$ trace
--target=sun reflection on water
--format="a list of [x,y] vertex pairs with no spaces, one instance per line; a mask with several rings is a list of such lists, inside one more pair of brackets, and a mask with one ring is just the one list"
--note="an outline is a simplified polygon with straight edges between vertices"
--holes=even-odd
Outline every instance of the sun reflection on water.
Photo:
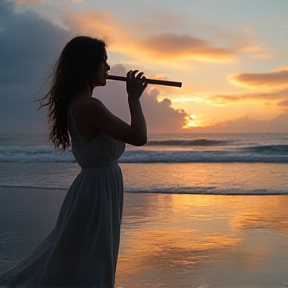
[[245,278],[257,282],[259,277],[264,277],[274,271],[275,261],[280,261],[277,268],[278,274],[288,268],[288,260],[283,256],[288,250],[288,213],[287,208],[288,196],[226,196],[192,195],[155,195],[147,194],[141,195],[126,193],[122,238],[117,275],[117,281],[124,287],[201,287],[204,278],[207,284],[214,284],[208,287],[236,287],[235,284],[243,282]]

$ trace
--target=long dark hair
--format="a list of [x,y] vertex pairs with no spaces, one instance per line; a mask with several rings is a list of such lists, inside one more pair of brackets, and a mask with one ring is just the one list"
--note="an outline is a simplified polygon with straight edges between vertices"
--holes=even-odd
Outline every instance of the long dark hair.
[[77,93],[81,92],[84,87],[88,85],[92,87],[96,77],[97,70],[100,64],[104,60],[105,54],[105,47],[106,45],[104,41],[86,36],[78,36],[68,42],[61,53],[59,58],[53,67],[51,73],[48,78],[50,85],[48,93],[40,100],[40,108],[49,105],[49,110],[48,114],[49,120],[49,138],[56,148],[61,148],[64,150],[70,145],[70,141],[68,132],[67,113],[67,108],[71,100]]

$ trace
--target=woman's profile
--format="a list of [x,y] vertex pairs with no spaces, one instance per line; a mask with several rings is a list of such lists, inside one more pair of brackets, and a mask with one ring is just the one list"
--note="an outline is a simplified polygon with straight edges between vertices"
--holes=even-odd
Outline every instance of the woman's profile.
[[92,97],[93,89],[98,86],[105,86],[107,74],[110,68],[107,62],[106,43],[97,39],[85,36],[78,36],[67,43],[54,67],[49,91],[43,99],[42,106],[48,105],[49,109],[50,139],[57,148],[67,149],[71,141],[73,154],[81,167],[81,171],[70,187],[64,200],[55,227],[49,235],[28,258],[23,260],[15,267],[9,270],[0,277],[0,287],[90,287],[113,288],[114,284],[119,245],[123,202],[123,183],[121,171],[118,165],[118,159],[124,151],[126,142],[133,145],[144,145],[147,140],[146,125],[140,102],[140,98],[147,85],[145,76],[137,71],[128,71],[126,84],[131,120],[131,124],[127,124],[115,116],[97,99]]

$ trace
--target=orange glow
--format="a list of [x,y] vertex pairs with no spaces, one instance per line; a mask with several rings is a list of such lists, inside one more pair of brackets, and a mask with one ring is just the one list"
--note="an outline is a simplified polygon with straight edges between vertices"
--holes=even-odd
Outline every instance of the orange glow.
[[[251,231],[258,232],[260,227],[266,233],[284,232],[282,237],[287,237],[288,228],[287,224],[288,214],[286,207],[288,200],[286,196],[269,196],[263,197],[255,196],[218,196],[196,195],[154,195],[146,199],[139,195],[127,194],[127,205],[141,205],[134,210],[139,212],[140,206],[147,216],[140,214],[126,214],[123,224],[125,233],[122,237],[122,243],[119,257],[117,279],[125,284],[130,275],[127,271],[133,273],[135,280],[146,279],[145,275],[154,275],[150,268],[154,267],[156,275],[166,277],[160,273],[167,267],[173,267],[173,272],[176,276],[178,270],[193,269],[212,262],[221,264],[224,255],[232,255],[234,266],[244,271],[257,272],[275,248],[275,244],[264,238],[260,240],[249,236]],[[134,228],[125,230],[126,225]],[[128,212],[133,208],[129,206]],[[139,198],[141,203],[135,200]]]
[[[282,210],[277,208],[284,204],[288,199],[276,197],[274,200],[272,205],[264,199],[262,198],[257,201],[257,206],[253,210],[248,212],[244,208],[242,211],[238,211],[235,215],[231,224],[231,228],[236,229],[234,230],[240,229],[253,228],[270,227],[282,232],[288,233],[288,221],[283,221],[283,219],[288,220],[288,210]],[[276,210],[280,213],[275,213]],[[284,203],[280,203],[283,201],[284,199]]]
[[186,125],[182,128],[186,129],[185,128],[195,127],[204,126],[202,122],[199,118],[203,117],[200,114],[199,116],[195,115],[189,115],[191,116],[187,116],[185,117],[186,121]]
[[233,74],[228,77],[228,81],[232,84],[239,86],[255,89],[269,90],[267,91],[274,90],[288,89],[288,71],[286,67],[282,67],[269,73],[243,73]]
[[[211,43],[189,35],[180,35],[171,33],[161,34],[151,37],[139,37],[138,31],[134,31],[126,28],[122,20],[116,17],[107,13],[102,13],[95,10],[90,10],[82,14],[72,10],[66,11],[65,21],[68,27],[74,31],[78,31],[82,34],[87,34],[105,39],[109,34],[108,42],[110,51],[123,54],[136,59],[144,59],[149,65],[157,63],[166,66],[183,67],[188,65],[187,60],[192,59],[208,62],[228,62],[235,61],[237,54],[233,49],[221,48],[215,46]],[[171,63],[171,60],[176,61]]]

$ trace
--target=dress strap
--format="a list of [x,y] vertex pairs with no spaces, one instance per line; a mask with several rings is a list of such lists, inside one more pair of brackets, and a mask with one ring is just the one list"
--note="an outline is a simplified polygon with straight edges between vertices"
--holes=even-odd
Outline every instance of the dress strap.
[[76,102],[77,102],[82,99],[81,98],[79,99],[74,100],[71,106],[70,113],[70,118],[71,128],[70,126],[72,136],[70,137],[75,138],[71,140],[83,140],[87,141],[81,134],[77,128],[74,116],[74,110]]

